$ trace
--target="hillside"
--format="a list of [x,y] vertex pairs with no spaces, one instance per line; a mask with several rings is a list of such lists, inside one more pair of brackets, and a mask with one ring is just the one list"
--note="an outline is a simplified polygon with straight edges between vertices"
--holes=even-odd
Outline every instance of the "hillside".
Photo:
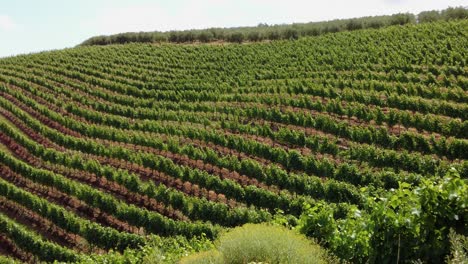
[[[251,223],[271,221],[279,208],[287,219],[298,219],[304,211],[304,204],[331,206],[341,218],[359,207],[365,215],[367,201],[363,193],[377,197],[399,187],[399,182],[412,189],[433,176],[439,178],[455,169],[465,185],[468,174],[468,78],[467,74],[468,20],[462,20],[361,30],[263,43],[207,45],[137,44],[82,47],[0,59],[0,248],[10,248],[0,253],[26,262],[36,258],[46,261],[77,261],[92,253],[102,253],[110,249],[138,248],[159,235],[163,240],[172,236],[216,238],[222,229]],[[437,258],[442,261],[448,250],[448,227],[456,227],[458,233],[466,234],[468,212],[458,212],[456,222],[444,222]],[[430,253],[408,247],[400,253],[399,242],[382,251],[402,259],[431,258]],[[323,240],[336,255],[359,262],[373,254],[356,250],[355,256],[341,255],[331,241]],[[311,235],[320,239],[325,237],[318,232]]]

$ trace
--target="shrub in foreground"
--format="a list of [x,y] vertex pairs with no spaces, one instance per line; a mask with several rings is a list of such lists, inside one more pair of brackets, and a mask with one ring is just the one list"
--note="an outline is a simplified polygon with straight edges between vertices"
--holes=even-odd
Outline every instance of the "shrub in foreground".
[[189,256],[181,260],[181,263],[248,263],[252,262],[275,263],[327,263],[329,258],[324,249],[309,240],[303,236],[283,227],[264,224],[246,224],[222,235],[216,243],[217,250],[213,250]]
[[465,207],[468,203],[468,187],[467,180],[461,178],[456,170],[452,168],[444,178],[424,179],[418,187],[411,186],[407,183],[400,183],[400,187],[381,196],[366,195],[368,199],[362,211],[357,208],[351,209],[348,216],[343,219],[337,219],[335,211],[332,206],[322,203],[318,203],[312,206],[308,206],[299,221],[300,229],[306,235],[317,238],[324,242],[338,257],[360,263],[368,262],[375,263],[386,263],[402,261],[420,261],[440,263],[450,254],[450,246],[449,231],[451,227],[457,234],[466,234],[468,226],[468,211]]
[[451,253],[449,257],[447,259],[447,263],[450,264],[464,264],[468,263],[468,237],[460,234],[456,234],[453,230],[451,230],[449,235],[451,246]]

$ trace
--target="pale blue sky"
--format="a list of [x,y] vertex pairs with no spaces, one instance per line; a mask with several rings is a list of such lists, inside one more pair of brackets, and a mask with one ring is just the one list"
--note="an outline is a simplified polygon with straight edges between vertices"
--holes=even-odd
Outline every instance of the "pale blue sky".
[[468,0],[328,0],[324,1],[298,0],[277,1],[273,0],[200,0],[196,1],[180,0],[155,1],[145,0],[0,0],[0,57],[39,51],[72,47],[90,37],[98,35],[132,31],[164,31],[174,29],[183,29],[216,27],[249,26],[261,23],[275,24],[284,23],[317,21],[374,15],[390,14],[400,12],[408,12],[417,13],[424,10],[443,9],[449,6],[468,6]]

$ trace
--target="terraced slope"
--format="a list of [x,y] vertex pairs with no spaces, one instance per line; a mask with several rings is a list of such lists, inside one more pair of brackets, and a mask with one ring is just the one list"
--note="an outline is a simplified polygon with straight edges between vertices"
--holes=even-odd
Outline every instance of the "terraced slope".
[[455,167],[465,179],[468,174],[468,132],[467,19],[462,21],[390,27],[385,29],[346,32],[296,40],[254,44],[200,45],[162,45],[134,44],[99,47],[83,47],[10,58],[0,61],[0,253],[25,261],[33,259],[71,261],[79,260],[83,253],[142,246],[150,235],[170,236],[174,235],[215,237],[221,228],[270,220],[276,209],[295,216],[301,215],[303,203],[319,200],[339,204],[343,209],[363,203],[359,188],[365,185],[379,193],[397,187],[399,181],[415,184],[428,175],[443,175],[450,167]]

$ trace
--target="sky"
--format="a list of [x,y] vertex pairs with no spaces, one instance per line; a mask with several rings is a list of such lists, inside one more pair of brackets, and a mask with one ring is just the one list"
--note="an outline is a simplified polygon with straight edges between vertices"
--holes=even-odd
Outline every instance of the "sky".
[[254,26],[260,23],[275,24],[320,21],[345,18],[380,15],[387,15],[402,12],[420,13],[420,11],[445,9],[450,6],[468,6],[468,0],[328,0],[324,1],[302,0],[199,0],[195,1],[181,0],[26,0],[0,0],[0,57],[10,56],[34,52],[72,47],[93,36],[138,31],[161,31],[215,27]]

